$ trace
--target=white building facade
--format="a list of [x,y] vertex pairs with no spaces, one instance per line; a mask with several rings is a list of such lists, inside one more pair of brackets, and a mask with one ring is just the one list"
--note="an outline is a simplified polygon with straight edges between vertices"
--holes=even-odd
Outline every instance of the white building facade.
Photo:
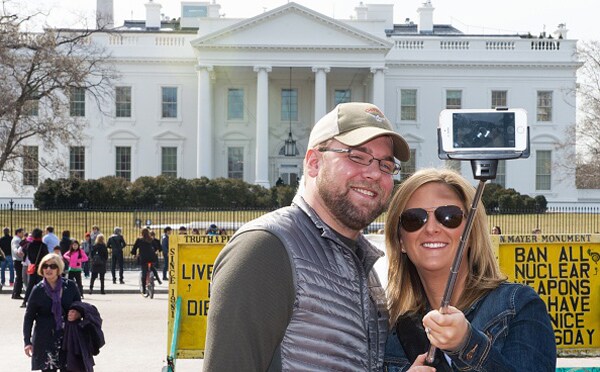
[[[293,2],[248,19],[221,18],[219,4],[203,2],[182,2],[182,17],[174,28],[174,22],[161,22],[159,3],[148,2],[146,20],[117,27],[110,33],[95,34],[93,41],[109,48],[120,77],[110,115],[102,115],[87,96],[83,103],[87,140],[61,152],[70,167],[64,175],[39,173],[39,180],[77,175],[90,180],[113,174],[132,180],[142,176],[170,175],[176,177],[231,177],[270,187],[281,177],[285,183],[295,184],[302,173],[302,162],[312,124],[341,101],[368,101],[378,105],[411,146],[412,159],[404,164],[400,179],[418,168],[445,165],[437,156],[437,129],[439,111],[448,108],[493,108],[499,106],[526,109],[531,133],[531,158],[501,162],[497,182],[531,196],[544,195],[551,205],[574,204],[581,198],[575,187],[575,176],[552,166],[564,153],[556,147],[566,128],[576,121],[575,95],[577,62],[576,40],[569,40],[563,27],[551,38],[534,38],[516,35],[466,35],[451,26],[434,24],[433,5],[428,0],[418,9],[419,23],[393,24],[393,5],[358,5],[353,20],[336,20]],[[0,185],[3,197],[33,196],[34,186],[26,186],[20,194],[6,183]],[[110,0],[97,0],[107,20],[111,23]],[[470,164],[446,163],[471,178]],[[588,192],[586,201],[600,200]],[[34,142],[42,157],[45,149]]]

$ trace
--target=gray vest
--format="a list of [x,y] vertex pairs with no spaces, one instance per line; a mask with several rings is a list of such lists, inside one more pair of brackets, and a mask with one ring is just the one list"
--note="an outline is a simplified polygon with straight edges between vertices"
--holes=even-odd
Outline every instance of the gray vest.
[[277,236],[286,248],[290,258],[296,295],[292,317],[280,346],[282,371],[323,371],[327,370],[348,371],[381,371],[388,324],[385,294],[377,275],[372,269],[375,261],[384,254],[376,249],[361,235],[357,245],[364,253],[362,264],[357,257],[300,197],[296,197],[292,206],[278,210],[243,226],[239,232],[251,230],[266,230]]

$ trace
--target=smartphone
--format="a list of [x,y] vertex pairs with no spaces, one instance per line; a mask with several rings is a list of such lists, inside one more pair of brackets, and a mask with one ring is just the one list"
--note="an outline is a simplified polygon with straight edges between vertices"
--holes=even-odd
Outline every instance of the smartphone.
[[527,114],[524,109],[454,109],[441,111],[439,119],[439,131],[441,138],[442,152],[449,154],[472,153],[479,152],[483,154],[498,152],[524,152],[528,147]]

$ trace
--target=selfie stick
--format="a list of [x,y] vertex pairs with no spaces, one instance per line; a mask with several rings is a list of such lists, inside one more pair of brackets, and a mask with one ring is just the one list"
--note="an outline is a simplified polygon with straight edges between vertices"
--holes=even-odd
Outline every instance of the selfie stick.
[[[470,234],[477,209],[478,204],[482,196],[486,180],[495,179],[498,162],[498,160],[471,160],[471,166],[474,174],[474,178],[480,180],[466,221],[464,230],[461,236],[459,246],[451,267],[449,276],[441,304],[440,311],[442,314],[447,313],[448,308],[453,292],[455,286],[465,247]],[[430,345],[430,347],[425,361],[430,364],[434,362],[436,350],[436,346]]]

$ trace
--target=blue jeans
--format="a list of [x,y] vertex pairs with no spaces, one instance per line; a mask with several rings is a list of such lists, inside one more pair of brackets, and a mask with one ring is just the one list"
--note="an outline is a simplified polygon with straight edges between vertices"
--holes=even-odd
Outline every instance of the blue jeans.
[[5,259],[1,264],[1,276],[0,280],[3,286],[4,284],[5,286],[5,270],[7,266],[9,269],[10,278],[9,279],[10,283],[14,283],[14,268],[12,256],[8,255]]

